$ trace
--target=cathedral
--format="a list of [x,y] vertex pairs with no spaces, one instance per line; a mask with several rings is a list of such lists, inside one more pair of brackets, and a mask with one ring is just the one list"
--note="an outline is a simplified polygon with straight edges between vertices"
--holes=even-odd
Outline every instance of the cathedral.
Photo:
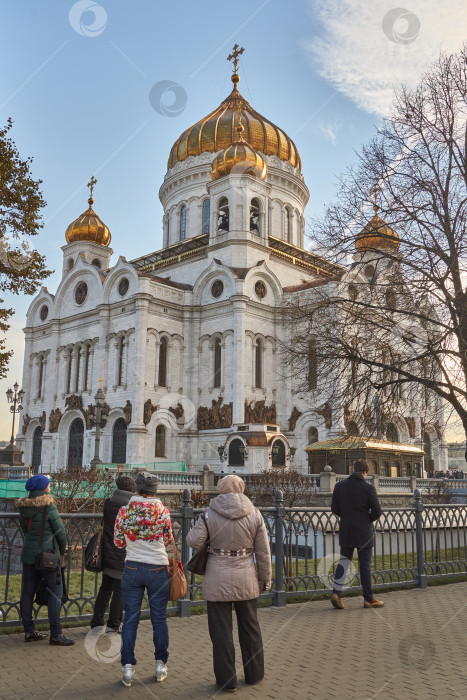
[[[238,48],[228,58],[233,61],[232,91],[216,109],[179,135],[169,152],[167,171],[159,193],[163,208],[163,249],[130,261],[122,256],[112,260],[111,233],[93,208],[94,177],[90,182],[89,208],[68,226],[64,237],[62,279],[54,295],[44,286],[29,307],[26,324],[23,381],[25,396],[18,440],[25,464],[48,472],[67,465],[89,465],[94,455],[95,425],[94,398],[100,379],[105,397],[99,456],[104,463],[135,465],[185,461],[188,470],[200,471],[206,462],[217,472],[254,473],[271,467],[292,467],[306,474],[312,468],[307,446],[339,438],[348,431],[319,390],[319,365],[310,363],[309,394],[305,399],[285,371],[279,345],[288,332],[282,309],[288,300],[314,286],[357,275],[304,249],[305,210],[309,198],[296,145],[282,129],[256,111],[239,93]],[[423,456],[421,429],[396,416],[393,441],[416,447]],[[437,426],[425,426],[425,452],[441,469],[442,436]],[[373,247],[398,244],[387,239],[373,242]],[[364,270],[365,245],[358,250]]]

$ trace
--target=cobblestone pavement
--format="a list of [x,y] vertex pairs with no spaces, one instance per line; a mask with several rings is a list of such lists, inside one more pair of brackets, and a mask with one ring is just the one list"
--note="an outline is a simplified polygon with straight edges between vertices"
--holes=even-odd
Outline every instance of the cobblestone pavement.
[[[256,686],[246,686],[240,666],[237,697],[242,699],[319,700],[414,700],[467,699],[467,664],[465,653],[467,634],[467,582],[425,589],[409,590],[380,594],[386,605],[382,610],[363,610],[363,598],[345,598],[345,610],[335,610],[327,600],[259,610],[265,648],[266,678]],[[85,627],[70,629],[67,633],[77,644],[68,648],[52,647],[46,642],[24,644],[23,634],[0,635],[0,699],[71,700],[77,698],[152,698],[167,700],[174,698],[198,699],[225,697],[214,685],[211,651],[206,615],[198,615],[187,619],[169,618],[170,653],[168,678],[162,683],[155,683],[151,625],[149,621],[140,622],[136,651],[138,663],[132,688],[125,688],[120,681],[121,669],[118,658],[119,636],[103,637],[96,644]]]

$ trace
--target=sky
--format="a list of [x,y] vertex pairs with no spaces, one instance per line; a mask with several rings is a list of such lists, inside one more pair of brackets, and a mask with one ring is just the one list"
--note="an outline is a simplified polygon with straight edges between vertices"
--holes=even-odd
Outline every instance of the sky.
[[[302,159],[302,169],[310,194],[306,217],[319,215],[335,196],[337,176],[356,160],[356,155],[390,110],[393,91],[401,82],[413,86],[441,48],[450,51],[460,48],[467,23],[467,6],[464,0],[409,0],[401,8],[392,0],[238,0],[234,4],[213,0],[165,2],[158,0],[78,0],[3,0],[1,7],[3,33],[0,51],[3,69],[0,79],[0,125],[11,116],[15,125],[10,133],[23,157],[33,156],[32,173],[41,180],[46,207],[43,215],[44,227],[32,243],[47,259],[48,268],[56,270],[44,284],[53,294],[60,281],[65,228],[87,208],[87,183],[93,174],[97,179],[94,209],[112,231],[113,264],[121,254],[130,259],[162,248],[162,208],[157,195],[166,171],[170,148],[182,131],[216,108],[231,90],[231,66],[226,59],[235,43],[245,48],[239,67],[241,93],[257,111],[278,125],[294,140]],[[0,381],[0,439],[9,439],[12,424],[4,391],[16,381],[21,384],[25,315],[32,298],[7,296],[3,303],[16,309],[6,343],[14,352],[7,379]]]

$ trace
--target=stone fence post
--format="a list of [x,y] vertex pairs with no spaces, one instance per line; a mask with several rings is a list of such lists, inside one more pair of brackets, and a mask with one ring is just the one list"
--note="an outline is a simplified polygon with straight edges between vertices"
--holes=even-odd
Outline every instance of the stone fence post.
[[334,473],[329,465],[326,465],[320,475],[320,493],[332,493],[334,489],[336,482],[336,473]]
[[204,492],[214,491],[214,472],[210,469],[210,465],[204,463],[203,467],[202,480],[202,488]]

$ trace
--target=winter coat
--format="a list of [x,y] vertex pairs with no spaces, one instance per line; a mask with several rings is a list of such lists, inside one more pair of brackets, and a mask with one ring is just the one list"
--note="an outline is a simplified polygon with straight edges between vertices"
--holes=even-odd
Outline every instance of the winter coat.
[[[220,550],[237,550],[253,548],[255,559],[252,554],[232,556],[210,553],[202,586],[203,598],[208,601],[218,602],[225,601],[249,600],[259,597],[260,587],[271,582],[271,558],[268,538],[263,517],[247,496],[237,493],[225,493],[214,498],[205,512],[205,516],[210,538],[210,547]],[[187,535],[187,544],[195,550],[199,549],[207,538],[208,532],[202,518],[201,517]],[[258,570],[256,571],[255,558]]]
[[105,500],[103,510],[103,530],[102,545],[103,573],[114,578],[121,579],[125,560],[126,550],[117,548],[114,543],[114,527],[116,518],[120,508],[128,503],[130,499],[134,494],[128,491],[116,489],[110,498]]
[[65,529],[51,494],[40,491],[31,491],[28,496],[17,500],[15,505],[19,513],[20,525],[25,537],[21,557],[21,561],[26,564],[34,564],[36,556],[39,551],[39,541],[43,509],[48,506],[42,545],[42,551],[50,551],[59,552],[61,556],[66,552],[67,538]]
[[382,510],[374,486],[367,482],[361,473],[354,472],[347,479],[337,482],[333,493],[331,507],[332,512],[340,517],[339,543],[341,547],[349,547],[361,549],[372,547],[374,536],[372,523],[381,516]]

